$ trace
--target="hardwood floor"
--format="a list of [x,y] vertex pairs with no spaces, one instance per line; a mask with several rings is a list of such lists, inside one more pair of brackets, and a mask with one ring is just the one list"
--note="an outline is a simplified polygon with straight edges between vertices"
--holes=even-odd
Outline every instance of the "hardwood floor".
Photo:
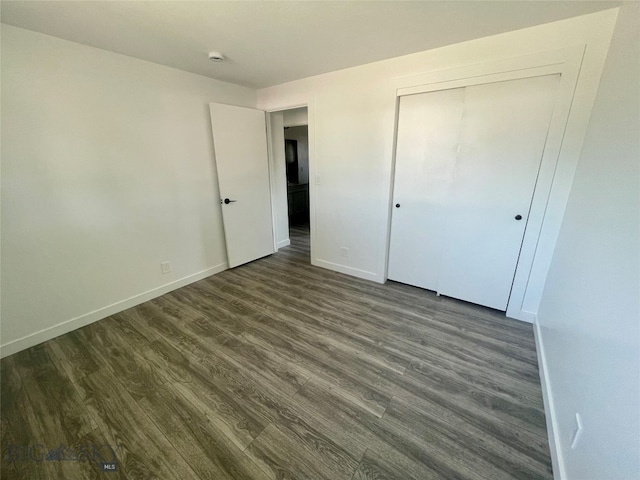
[[[292,233],[292,245],[274,255],[206,279],[2,360],[2,479],[149,479],[403,479],[462,478],[467,479],[552,478],[532,326],[507,319],[501,313],[395,283],[380,285],[310,266],[307,231],[297,227]],[[103,473],[101,463],[116,460],[117,472]]]

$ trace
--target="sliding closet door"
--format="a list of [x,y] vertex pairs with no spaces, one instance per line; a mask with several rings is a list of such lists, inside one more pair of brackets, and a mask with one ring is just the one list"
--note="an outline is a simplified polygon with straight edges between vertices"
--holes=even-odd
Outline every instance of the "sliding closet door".
[[455,174],[447,202],[447,225],[442,256],[442,269],[437,289],[442,294],[502,310],[506,309],[552,113],[559,75],[550,75],[470,87],[466,88],[464,120],[462,124]]
[[[394,200],[401,208],[394,208],[389,278],[436,291],[445,295],[502,310],[506,309],[552,112],[559,76],[551,75],[467,87],[463,89],[414,95],[423,99],[414,102],[424,102],[422,114],[426,118],[420,123],[420,114],[413,112],[406,115],[404,97],[401,101],[396,168],[401,177],[395,177]],[[414,122],[410,129],[421,132],[424,124],[431,133],[436,125],[443,127],[439,141],[420,141],[420,132],[410,137],[401,134],[403,123]],[[421,239],[410,244],[398,240],[410,227],[421,235]],[[415,174],[411,192],[421,192],[404,199],[407,179]],[[434,96],[450,101],[439,110],[431,108]],[[403,224],[404,232],[393,230]],[[455,98],[448,96],[457,91]]]
[[438,271],[445,227],[445,213],[443,209],[451,182],[455,163],[464,103],[464,88],[401,97],[396,156],[394,195],[388,274],[390,279],[432,290],[437,290]]

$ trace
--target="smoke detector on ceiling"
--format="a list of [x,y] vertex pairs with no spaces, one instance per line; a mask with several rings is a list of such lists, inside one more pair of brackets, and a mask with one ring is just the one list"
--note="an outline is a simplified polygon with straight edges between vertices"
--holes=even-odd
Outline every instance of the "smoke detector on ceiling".
[[223,62],[225,58],[224,57],[220,52],[209,52],[209,54],[208,55],[210,60],[214,62]]

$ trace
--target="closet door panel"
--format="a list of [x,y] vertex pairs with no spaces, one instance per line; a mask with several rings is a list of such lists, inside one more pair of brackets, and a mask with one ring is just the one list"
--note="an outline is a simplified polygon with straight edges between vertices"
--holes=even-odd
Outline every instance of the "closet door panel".
[[452,179],[459,139],[465,92],[463,88],[400,97],[400,103],[395,170],[395,174],[389,259],[388,278],[427,289],[436,290],[439,274],[440,258],[444,240],[443,235],[446,221],[444,209]]
[[506,309],[553,109],[559,74],[467,87],[458,154],[454,174],[445,205],[446,229],[438,238],[441,243],[442,267],[439,273],[437,290],[443,294],[501,310]]

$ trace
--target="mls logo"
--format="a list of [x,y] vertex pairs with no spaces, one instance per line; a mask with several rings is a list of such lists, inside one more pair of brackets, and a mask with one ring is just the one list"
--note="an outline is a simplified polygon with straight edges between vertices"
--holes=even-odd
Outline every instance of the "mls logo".
[[116,472],[117,470],[117,462],[101,462],[100,465],[102,472]]

